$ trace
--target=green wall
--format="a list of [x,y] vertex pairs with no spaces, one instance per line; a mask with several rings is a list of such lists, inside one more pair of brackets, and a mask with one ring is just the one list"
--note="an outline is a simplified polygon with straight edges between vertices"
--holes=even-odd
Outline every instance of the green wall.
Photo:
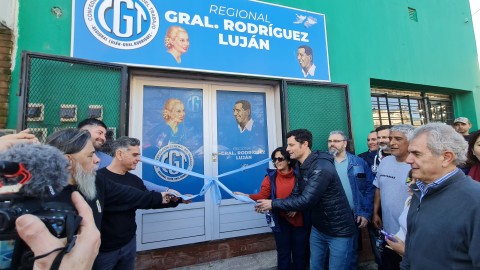
[[[467,116],[471,119],[475,129],[479,126],[480,113],[474,107],[480,107],[480,88],[477,56],[468,0],[433,0],[429,1],[403,0],[382,1],[378,0],[350,1],[343,0],[305,1],[278,0],[269,2],[325,14],[332,83],[349,84],[349,97],[351,101],[352,128],[358,152],[366,149],[365,141],[368,133],[373,127],[370,98],[370,79],[402,82],[420,85],[442,87],[444,93],[454,94],[455,116]],[[18,91],[19,61],[19,52],[26,50],[64,55],[69,55],[70,49],[71,19],[71,0],[51,0],[47,1],[29,0],[19,0],[19,34],[17,58],[12,80],[8,127],[16,127],[17,99],[14,95]],[[59,19],[50,12],[53,5],[62,8],[63,14]],[[408,7],[416,9],[418,14],[418,22],[409,19]]]
[[[46,1],[30,0],[19,0],[18,36],[15,60],[15,67],[12,73],[9,102],[9,108],[7,128],[16,128],[17,123],[18,103],[18,99],[17,95],[19,87],[19,80],[21,65],[21,54],[22,50],[67,56],[70,55],[70,46],[72,10],[72,0],[50,0]],[[63,14],[58,18],[50,11],[54,7],[59,7]]]
[[[424,90],[428,91],[430,86],[446,88],[443,93],[454,94],[455,116],[467,116],[473,123],[473,129],[478,129],[480,114],[474,107],[480,108],[480,86],[476,47],[468,0],[444,0],[422,1],[404,0],[384,1],[376,0],[354,1],[339,0],[335,1],[299,1],[279,0],[270,2],[325,14],[326,20],[329,56],[332,82],[348,84],[352,119],[352,127],[357,151],[366,151],[366,137],[373,128],[370,100],[370,79],[376,79],[425,85]],[[417,10],[418,22],[410,20],[408,10],[409,6]],[[454,91],[461,90],[469,92]]]

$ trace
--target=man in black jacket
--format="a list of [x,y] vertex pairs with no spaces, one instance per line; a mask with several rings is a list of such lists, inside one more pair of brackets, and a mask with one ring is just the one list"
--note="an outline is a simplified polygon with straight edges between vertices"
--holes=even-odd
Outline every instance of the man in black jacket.
[[[93,269],[104,270],[118,269],[125,270],[134,270],[136,251],[136,227],[135,217],[136,207],[125,211],[110,211],[106,209],[103,214],[101,230],[101,243],[100,250],[95,262]],[[132,187],[145,192],[148,190],[143,183],[142,179],[130,172],[136,168],[138,162],[140,162],[140,143],[139,139],[122,136],[112,143],[112,149],[114,157],[110,165],[97,171],[97,176],[106,178],[113,182],[123,185]]]
[[327,255],[329,251],[329,269],[348,269],[351,258],[354,235],[356,228],[353,215],[333,162],[332,156],[326,152],[311,151],[312,143],[312,133],[304,128],[287,132],[287,150],[290,154],[291,158],[299,161],[298,168],[299,174],[291,195],[285,199],[265,200],[258,200],[257,211],[266,211],[272,209],[286,211],[310,211],[313,225],[310,237],[310,250],[311,254],[310,265],[310,270],[324,269]]

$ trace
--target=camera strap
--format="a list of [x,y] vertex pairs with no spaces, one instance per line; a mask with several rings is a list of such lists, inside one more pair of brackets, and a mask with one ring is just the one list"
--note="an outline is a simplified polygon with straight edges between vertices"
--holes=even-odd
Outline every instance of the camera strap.
[[33,260],[41,259],[49,255],[54,252],[61,251],[56,257],[53,262],[50,269],[53,270],[58,270],[60,266],[62,260],[65,254],[71,251],[75,244],[77,237],[76,233],[80,225],[82,218],[81,216],[76,215],[72,213],[68,213],[66,216],[66,230],[67,242],[65,247],[55,249],[45,254],[38,256],[34,257]]

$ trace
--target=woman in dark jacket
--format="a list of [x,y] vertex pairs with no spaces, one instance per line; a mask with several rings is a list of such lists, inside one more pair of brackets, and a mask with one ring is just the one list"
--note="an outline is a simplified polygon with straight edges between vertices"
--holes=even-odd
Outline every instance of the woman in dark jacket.
[[[308,260],[308,236],[309,228],[304,219],[304,213],[291,211],[289,212],[272,212],[271,216],[270,226],[274,234],[277,250],[277,266],[279,270],[289,269],[306,269]],[[290,159],[290,155],[283,146],[272,151],[271,158],[277,170],[267,170],[267,174],[262,182],[260,191],[256,194],[244,194],[236,191],[235,194],[249,196],[252,200],[267,199],[284,198],[288,197],[291,193],[295,183],[295,174],[293,169],[295,161]],[[267,214],[267,219],[270,218]]]

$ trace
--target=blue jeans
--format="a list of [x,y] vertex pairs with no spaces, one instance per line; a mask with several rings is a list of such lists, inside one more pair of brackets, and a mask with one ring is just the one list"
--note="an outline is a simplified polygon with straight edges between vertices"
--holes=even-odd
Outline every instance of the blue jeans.
[[99,252],[98,256],[97,256],[93,266],[94,270],[134,270],[136,251],[136,237],[133,237],[131,241],[119,249],[113,251],[105,252]]
[[307,268],[308,260],[308,230],[307,226],[299,227],[295,227],[289,223],[286,219],[279,217],[277,221],[278,221],[280,228],[280,232],[274,232],[274,236],[276,244],[277,254],[277,270],[303,270]]
[[360,228],[356,228],[356,230],[354,236],[353,235],[354,239],[352,246],[352,252],[350,268],[348,269],[354,270],[358,269],[358,255],[359,239],[361,236],[361,230]]
[[346,237],[335,237],[327,235],[319,231],[314,227],[312,227],[310,238],[310,270],[318,270],[325,269],[325,263],[328,252],[330,253],[329,258],[329,269],[334,270],[347,270],[350,266],[353,248],[354,236]]

